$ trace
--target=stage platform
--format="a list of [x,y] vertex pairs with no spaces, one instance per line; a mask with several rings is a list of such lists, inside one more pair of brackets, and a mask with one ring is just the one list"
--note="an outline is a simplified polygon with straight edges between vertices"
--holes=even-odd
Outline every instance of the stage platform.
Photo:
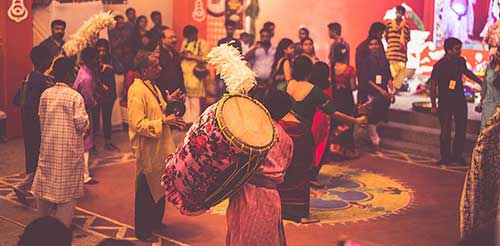
[[[382,124],[377,128],[382,139],[382,146],[409,152],[416,153],[439,159],[439,140],[440,128],[438,116],[436,114],[417,112],[412,109],[412,103],[419,101],[431,101],[428,97],[405,94],[397,96],[395,103],[391,105],[388,122]],[[474,145],[480,130],[480,122],[481,114],[474,111],[475,103],[468,103],[468,114],[467,133],[465,147],[465,157],[468,162]]]

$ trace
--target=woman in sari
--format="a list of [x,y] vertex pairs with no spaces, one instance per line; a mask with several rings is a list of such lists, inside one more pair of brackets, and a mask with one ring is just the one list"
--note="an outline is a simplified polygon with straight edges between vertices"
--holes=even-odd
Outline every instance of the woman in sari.
[[484,127],[489,118],[495,113],[497,105],[499,105],[500,101],[500,79],[499,75],[500,69],[500,50],[497,51],[486,71],[486,75],[484,83],[482,86],[481,95],[482,101],[481,99],[482,110],[481,127]]
[[310,37],[307,37],[303,39],[302,38],[301,43],[302,53],[300,54],[308,58],[312,61],[313,64],[319,61],[319,59],[315,54],[314,42],[313,41]]
[[309,82],[310,77],[313,64],[309,58],[304,56],[299,56],[295,60],[292,66],[292,78],[285,89],[292,100],[292,106],[291,110],[279,123],[285,130],[292,139],[294,143],[294,149],[291,164],[285,176],[285,180],[278,188],[281,197],[283,218],[302,223],[312,223],[320,221],[310,217],[309,208],[310,197],[309,192],[310,184],[309,182],[311,169],[314,158],[314,142],[311,130],[311,126],[314,115],[318,108],[330,115],[334,115],[337,119],[356,124],[366,124],[366,117],[355,118],[351,117],[337,111],[335,106],[322,91],[322,89]]
[[285,88],[286,84],[291,78],[291,62],[294,52],[293,42],[287,38],[283,38],[279,43],[277,47],[274,60],[272,74],[271,72],[272,83],[271,87],[274,91],[274,89],[282,90]]

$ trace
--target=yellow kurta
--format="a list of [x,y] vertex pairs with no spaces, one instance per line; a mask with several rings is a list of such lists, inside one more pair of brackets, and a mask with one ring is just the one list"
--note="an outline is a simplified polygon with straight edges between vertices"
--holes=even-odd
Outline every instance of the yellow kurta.
[[[156,203],[164,195],[164,191],[161,185],[161,179],[164,168],[164,161],[167,155],[175,151],[175,146],[169,125],[163,125],[161,120],[166,103],[162,97],[158,88],[149,81],[143,81],[140,79],[136,78],[130,87],[128,94],[129,137],[131,142],[132,151],[136,159],[136,173],[138,176],[141,172],[145,175],[153,197]],[[155,90],[161,103],[161,108],[157,99],[153,93],[148,87]]]
[[[186,95],[190,97],[205,97],[205,92],[203,82],[194,75],[193,70],[197,63],[197,61],[183,59],[181,62],[181,67],[183,72],[185,88],[186,88]],[[186,51],[190,52],[194,55],[198,56],[202,56],[205,61],[208,52],[208,46],[206,41],[201,39],[194,41],[188,43],[186,39],[184,39],[181,47],[181,52]]]

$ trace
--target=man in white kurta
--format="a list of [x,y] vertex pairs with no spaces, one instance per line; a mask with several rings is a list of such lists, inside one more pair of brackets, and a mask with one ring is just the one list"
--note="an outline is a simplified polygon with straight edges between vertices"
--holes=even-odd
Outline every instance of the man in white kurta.
[[56,84],[42,93],[39,108],[39,114],[41,130],[41,143],[39,161],[33,184],[33,192],[37,202],[40,216],[54,215],[69,228],[71,224],[77,199],[83,195],[83,153],[84,149],[83,138],[89,127],[89,121],[82,96],[67,84],[73,70],[72,62],[66,58],[62,58],[55,62],[53,74]]

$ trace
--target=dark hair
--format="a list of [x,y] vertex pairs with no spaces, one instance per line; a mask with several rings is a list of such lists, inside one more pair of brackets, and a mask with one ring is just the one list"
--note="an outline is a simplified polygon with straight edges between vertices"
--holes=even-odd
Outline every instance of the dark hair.
[[272,31],[271,33],[271,30],[264,28],[260,30],[259,33],[261,36],[263,32],[266,32],[271,35]]
[[228,26],[236,27],[237,25],[238,24],[234,21],[230,20],[226,20],[224,25],[227,27]]
[[152,20],[154,16],[161,16],[161,13],[158,11],[152,11],[150,15],[150,17]]
[[299,32],[303,31],[306,32],[307,36],[309,36],[310,32],[306,27],[303,27],[299,29]]
[[100,47],[104,47],[108,54],[109,52],[109,44],[108,40],[104,39],[103,40],[102,38],[97,41],[95,46],[96,48]]
[[348,57],[347,46],[342,43],[338,43],[340,44],[335,45],[333,52],[334,58],[336,62],[346,63]]
[[84,64],[88,65],[91,62],[95,59],[97,59],[98,55],[98,51],[96,48],[92,47],[87,47],[83,49],[81,53],[81,58]]
[[134,11],[135,13],[135,9],[133,8],[127,8],[125,12],[127,16],[129,13],[129,12]]
[[[69,228],[64,225],[64,224],[54,217],[47,216],[36,219],[29,224],[25,229],[22,234],[17,244],[19,246],[27,246],[48,245],[67,246],[71,246],[72,240],[72,234]],[[57,61],[64,59],[68,58],[62,58]]]
[[121,19],[125,20],[123,19],[125,19],[123,15],[116,15],[114,18],[115,21],[119,21]]
[[244,33],[240,33],[240,39],[245,37],[245,36],[250,38],[250,34],[246,32],[242,32]]
[[305,80],[309,78],[311,74],[312,70],[313,63],[312,62],[308,57],[302,55],[298,55],[295,59],[292,65],[292,78],[296,80]]
[[69,74],[73,72],[73,63],[70,59],[65,57],[61,57],[54,62],[53,69],[51,74],[54,78],[56,82],[63,82],[69,84],[73,83],[71,82],[73,81],[67,81],[68,77]]
[[329,72],[329,67],[326,63],[322,62],[317,62],[312,65],[312,68],[310,82],[322,89],[327,89],[330,85],[328,78],[329,80],[329,76],[330,70]]
[[337,35],[341,36],[342,29],[340,24],[336,22],[334,23],[332,23],[328,24],[328,27],[330,31],[333,31],[337,33]]
[[45,70],[49,67],[51,62],[50,51],[48,48],[41,46],[36,46],[31,49],[30,56],[31,61],[33,65],[36,69]]
[[459,39],[452,37],[447,39],[446,39],[444,43],[444,48],[446,53],[453,48],[458,45],[462,45],[462,43]]
[[268,21],[263,24],[263,29],[270,29],[271,26],[275,26],[275,23],[271,22],[272,21]]
[[274,58],[274,62],[272,68],[274,69],[276,66],[278,62],[284,55],[284,50],[290,46],[293,45],[293,41],[287,38],[282,38],[284,39],[281,39],[277,46],[276,51]]
[[263,105],[266,107],[270,114],[273,119],[277,121],[284,117],[290,110],[292,105],[292,101],[287,93],[279,90],[271,90],[267,95],[266,94],[262,100]]
[[406,9],[402,6],[400,5],[396,7],[396,12],[402,12],[400,13],[404,14],[406,13]]
[[382,32],[384,32],[387,28],[385,24],[381,22],[375,22],[371,25],[368,36],[371,37],[376,37],[377,33]]
[[183,36],[185,37],[194,36],[198,34],[198,30],[195,26],[191,25],[186,25],[183,30]]
[[301,40],[300,41],[301,46],[302,45],[306,42],[304,41],[308,41],[308,40],[312,42],[314,45],[314,41],[309,37],[307,37],[305,38]]
[[131,241],[125,240],[121,240],[110,238],[108,238],[103,240],[96,246],[134,246],[134,245]]
[[137,18],[135,22],[135,26],[137,30],[139,28],[139,24],[141,20],[142,19],[146,20],[146,22],[148,21],[147,17],[143,15],[142,15],[138,17]]
[[150,62],[150,57],[154,55],[154,53],[149,51],[143,50],[139,50],[139,51],[135,57],[134,60],[134,65],[138,72],[141,73],[143,69],[150,65],[151,61]]
[[66,22],[62,20],[58,19],[57,19],[51,22],[51,29],[53,29],[56,25],[59,26],[63,26],[63,28],[66,28]]

